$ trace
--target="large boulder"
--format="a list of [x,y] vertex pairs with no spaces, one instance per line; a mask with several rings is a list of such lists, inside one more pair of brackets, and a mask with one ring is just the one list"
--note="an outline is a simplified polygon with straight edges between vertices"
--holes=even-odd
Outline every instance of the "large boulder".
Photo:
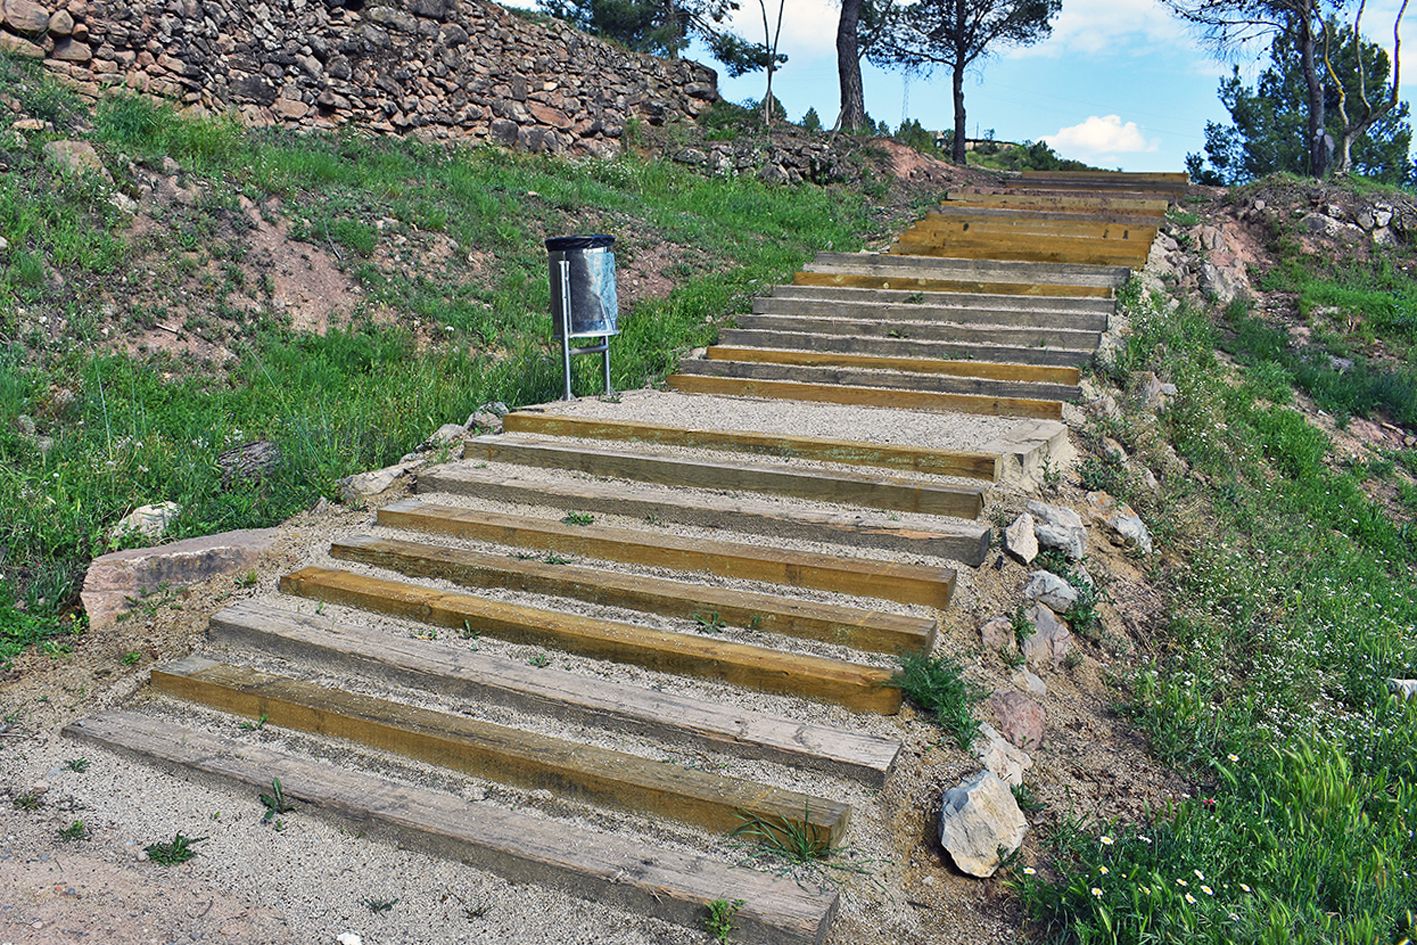
[[961,872],[978,877],[991,877],[1001,864],[1001,856],[1007,856],[1019,848],[1027,829],[1027,823],[1008,784],[991,771],[981,770],[943,794],[939,825],[940,844]]
[[50,21],[50,11],[32,0],[3,0],[4,23],[13,32],[32,35],[40,35],[47,31]]
[[1086,548],[1086,529],[1078,513],[1066,507],[1052,505],[1032,499],[1028,504],[1028,511],[1035,521],[1034,531],[1039,545],[1043,548],[1062,552],[1069,558],[1075,560],[1084,556]]
[[144,595],[165,587],[174,587],[200,582],[219,575],[248,571],[254,567],[259,557],[274,544],[277,529],[250,529],[221,533],[147,548],[131,549],[102,556],[91,563],[85,577],[81,600],[90,622],[90,629],[99,630],[112,626],[123,612]]

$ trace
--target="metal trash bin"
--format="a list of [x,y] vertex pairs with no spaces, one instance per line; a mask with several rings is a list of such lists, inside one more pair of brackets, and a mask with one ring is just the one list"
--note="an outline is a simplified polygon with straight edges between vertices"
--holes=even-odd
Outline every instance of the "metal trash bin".
[[[609,341],[618,332],[618,305],[612,235],[555,236],[545,240],[548,257],[553,335],[561,341],[563,358],[564,399],[572,400],[571,359],[573,354],[602,354],[605,394],[611,393]],[[572,339],[600,338],[598,345],[572,346]]]

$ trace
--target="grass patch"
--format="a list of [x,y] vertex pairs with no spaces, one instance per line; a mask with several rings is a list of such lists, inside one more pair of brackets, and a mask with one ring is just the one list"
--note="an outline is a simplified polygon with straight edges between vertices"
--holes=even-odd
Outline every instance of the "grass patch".
[[145,851],[150,861],[163,866],[174,866],[189,861],[198,855],[196,845],[206,840],[206,837],[189,837],[179,831],[171,841],[153,843],[145,847]]
[[964,680],[960,665],[947,657],[933,657],[926,655],[907,655],[901,659],[901,668],[892,681],[914,705],[932,714],[937,722],[951,734],[960,749],[968,751],[978,733],[980,725],[972,710],[972,704],[982,696],[978,689]]
[[[669,296],[641,301],[624,311],[615,348],[614,387],[632,390],[669,371],[681,351],[710,342],[718,319],[822,249],[855,250],[872,226],[862,193],[809,186],[771,188],[749,175],[708,178],[669,162],[636,157],[584,162],[395,139],[248,130],[227,119],[181,117],[168,107],[121,95],[100,104],[88,135],[121,187],[130,183],[128,165],[157,166],[170,156],[204,198],[172,221],[173,258],[212,245],[210,231],[240,196],[265,206],[275,197],[294,234],[329,249],[360,280],[370,307],[397,313],[393,326],[357,317],[350,327],[317,337],[290,331],[275,317],[252,320],[226,341],[237,357],[221,371],[159,357],[135,357],[107,352],[91,317],[109,284],[154,281],[127,269],[122,215],[110,206],[105,182],[56,178],[39,163],[37,145],[4,157],[13,172],[0,177],[0,229],[12,246],[0,276],[0,509],[0,666],[34,645],[61,653],[84,628],[76,593],[89,559],[124,545],[108,538],[111,525],[136,506],[174,500],[184,509],[167,536],[176,539],[234,528],[270,526],[336,492],[338,478],[396,461],[441,424],[494,400],[515,407],[557,396],[559,363],[547,339],[549,298],[541,240],[548,234],[592,227],[622,234],[621,265],[668,245],[682,257]],[[34,68],[0,58],[0,82],[21,75],[19,98],[38,114],[53,113],[68,134],[81,134],[82,108]],[[216,459],[224,449],[254,440],[268,440],[280,448],[281,461],[261,478],[224,481]],[[396,261],[400,242],[432,235],[459,247],[443,270]],[[72,336],[52,341],[29,320],[38,307],[67,314]],[[577,384],[592,385],[597,366],[577,362]],[[487,261],[467,263],[470,248]]]
[[1137,823],[1072,821],[1055,833],[1052,870],[1016,880],[1027,914],[1044,940],[1127,943],[1393,943],[1413,935],[1411,905],[1417,898],[1417,790],[1417,707],[1401,703],[1388,691],[1387,678],[1413,676],[1417,663],[1414,535],[1385,516],[1360,488],[1368,471],[1336,463],[1326,436],[1273,394],[1279,375],[1235,385],[1214,354],[1223,332],[1205,314],[1185,306],[1171,313],[1143,302],[1132,307],[1134,333],[1119,359],[1121,371],[1150,369],[1174,379],[1179,393],[1159,422],[1160,441],[1191,464],[1192,471],[1150,509],[1182,552],[1163,576],[1170,591],[1169,612],[1151,641],[1158,658],[1131,680],[1124,707],[1161,757],[1192,781],[1191,797]]

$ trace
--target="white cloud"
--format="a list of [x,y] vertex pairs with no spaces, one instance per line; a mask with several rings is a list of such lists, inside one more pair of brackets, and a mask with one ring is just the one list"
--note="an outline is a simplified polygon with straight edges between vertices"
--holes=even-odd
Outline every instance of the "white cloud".
[[[785,0],[779,44],[779,51],[795,61],[835,56],[835,34],[840,11],[839,0]],[[739,8],[729,21],[733,30],[751,41],[762,42],[764,38],[762,11],[758,0],[740,0]],[[778,6],[777,0],[766,0],[769,24],[775,26]]]
[[1011,51],[1011,57],[1115,54],[1119,52],[1139,54],[1158,46],[1193,46],[1183,25],[1156,0],[1068,0],[1055,20],[1050,37],[1036,46]]
[[1062,128],[1056,133],[1042,138],[1053,148],[1065,157],[1114,163],[1116,155],[1154,152],[1160,147],[1157,140],[1147,138],[1135,122],[1124,122],[1118,114],[1104,116],[1091,116],[1079,124]]

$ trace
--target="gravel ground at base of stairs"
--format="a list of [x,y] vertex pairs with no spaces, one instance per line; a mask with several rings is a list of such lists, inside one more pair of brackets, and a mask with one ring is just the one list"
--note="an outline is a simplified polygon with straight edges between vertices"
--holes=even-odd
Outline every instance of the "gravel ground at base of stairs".
[[715,396],[652,390],[633,390],[610,397],[585,397],[569,402],[553,402],[539,407],[547,413],[698,429],[748,431],[779,435],[851,440],[942,450],[973,451],[1034,421],[968,414],[923,412],[886,408],[799,401]]

